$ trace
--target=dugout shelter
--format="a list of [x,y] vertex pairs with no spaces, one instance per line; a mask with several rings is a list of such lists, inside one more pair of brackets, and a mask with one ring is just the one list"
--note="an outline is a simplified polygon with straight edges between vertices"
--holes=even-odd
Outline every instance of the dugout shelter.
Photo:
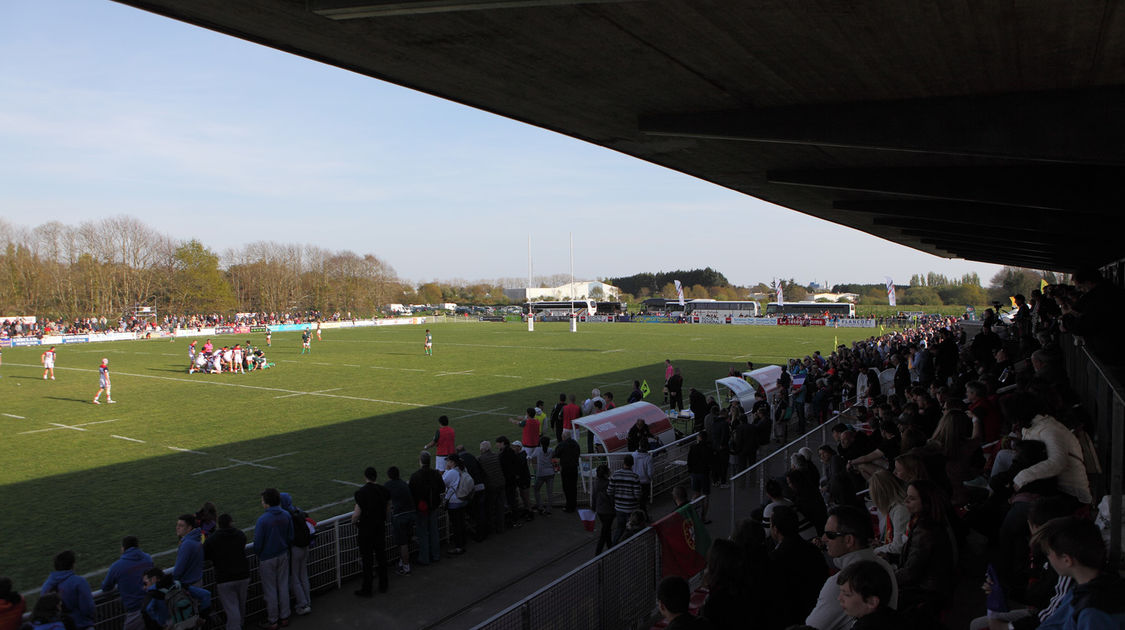
[[742,377],[732,376],[716,379],[716,399],[723,407],[730,399],[738,399],[744,411],[750,412],[757,399],[756,389],[760,386],[765,392],[768,402],[779,389],[777,383],[781,373],[781,367],[776,365],[768,365],[743,374]]
[[601,413],[576,419],[573,423],[579,433],[573,437],[581,443],[580,435],[585,434],[588,441],[592,438],[592,451],[608,453],[623,452],[627,449],[627,438],[629,430],[636,422],[638,418],[643,419],[648,426],[651,434],[663,446],[675,441],[675,432],[666,412],[656,405],[642,401],[609,409]]

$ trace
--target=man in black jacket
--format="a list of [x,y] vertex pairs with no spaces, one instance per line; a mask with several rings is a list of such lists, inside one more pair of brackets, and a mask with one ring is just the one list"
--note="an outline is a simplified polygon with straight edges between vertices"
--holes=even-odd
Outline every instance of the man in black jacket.
[[580,457],[580,445],[573,439],[571,430],[562,431],[562,439],[555,449],[553,455],[559,462],[563,493],[565,497],[565,505],[564,512],[572,513],[577,511],[577,486]]
[[213,563],[215,580],[217,584],[217,594],[225,614],[227,630],[241,630],[244,616],[250,575],[249,563],[245,551],[247,540],[245,533],[241,529],[234,527],[232,516],[224,513],[217,518],[218,528],[207,537],[203,544],[205,559]]

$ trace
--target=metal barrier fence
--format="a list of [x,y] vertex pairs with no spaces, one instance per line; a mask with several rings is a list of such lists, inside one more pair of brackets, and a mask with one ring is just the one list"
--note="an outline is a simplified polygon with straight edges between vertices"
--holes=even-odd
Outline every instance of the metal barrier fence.
[[[687,453],[695,439],[695,433],[651,451],[652,463],[652,477],[650,481],[650,497],[656,497],[661,493],[686,482],[689,477],[686,465]],[[601,464],[607,464],[611,473],[623,467],[625,452],[613,453],[588,453],[580,455],[581,495],[588,503],[591,499],[592,487],[597,467]]]
[[[350,522],[351,513],[346,513],[319,522],[314,542],[308,553],[308,571],[311,591],[315,593],[339,588],[345,580],[360,575],[361,568],[355,527]],[[118,593],[103,594],[100,590],[94,593],[96,608],[97,630],[118,630],[123,627],[125,612]],[[250,564],[251,575],[246,607],[246,619],[252,618],[265,610],[265,601],[262,593],[257,558],[252,552],[252,545],[247,545],[246,554]],[[218,605],[212,568],[208,567],[204,572],[201,587],[211,591],[217,617],[222,618]],[[390,525],[388,521],[386,541],[388,563],[392,563],[398,556],[398,546],[393,544]],[[448,516],[443,510],[439,518],[441,539],[445,539],[448,533]]]
[[[790,455],[807,446],[815,452],[821,445],[826,443],[829,426],[842,421],[839,412],[827,421],[762,458],[752,465],[731,477],[729,483],[729,531],[734,532],[738,521],[751,517],[753,510],[764,502],[766,481],[771,477],[782,477],[788,469]],[[813,462],[819,469],[820,464]]]
[[648,627],[656,601],[656,590],[660,580],[660,543],[654,529],[648,527],[477,626],[474,630],[589,630],[637,630]]
[[1125,468],[1125,401],[1121,384],[1104,364],[1090,354],[1085,345],[1078,345],[1073,337],[1066,335],[1061,341],[1066,364],[1066,371],[1072,386],[1093,419],[1098,456],[1103,468],[1109,466],[1108,487],[1103,489],[1109,497],[1110,537],[1108,550],[1111,566],[1119,566],[1122,558],[1121,544],[1123,472]]

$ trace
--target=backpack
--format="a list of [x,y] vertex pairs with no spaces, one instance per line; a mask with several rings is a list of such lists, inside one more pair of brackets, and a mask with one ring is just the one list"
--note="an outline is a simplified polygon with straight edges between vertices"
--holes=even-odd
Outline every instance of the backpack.
[[461,501],[466,501],[470,498],[474,491],[476,484],[472,476],[466,471],[461,471],[460,476],[456,490],[456,498]]
[[312,538],[307,521],[307,515],[304,511],[297,510],[291,514],[294,532],[292,543],[293,547],[305,548],[309,547],[312,541]]
[[186,588],[182,587],[178,581],[171,587],[164,591],[164,599],[169,615],[169,630],[186,630],[193,629],[200,625],[199,605],[197,601]]

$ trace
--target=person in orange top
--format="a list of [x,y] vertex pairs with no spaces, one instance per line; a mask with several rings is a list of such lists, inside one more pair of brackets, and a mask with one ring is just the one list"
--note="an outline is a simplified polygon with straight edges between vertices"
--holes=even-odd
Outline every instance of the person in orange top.
[[539,446],[541,430],[541,422],[536,416],[536,410],[532,407],[526,408],[526,417],[522,418],[511,418],[510,422],[519,426],[522,428],[521,442],[524,448],[527,449],[529,457],[533,457]]
[[436,462],[437,466],[434,470],[444,470],[445,458],[455,454],[456,450],[455,439],[455,432],[453,428],[449,426],[449,418],[444,415],[438,418],[439,423],[439,427],[435,433],[433,440],[423,447],[423,450],[436,446]]

